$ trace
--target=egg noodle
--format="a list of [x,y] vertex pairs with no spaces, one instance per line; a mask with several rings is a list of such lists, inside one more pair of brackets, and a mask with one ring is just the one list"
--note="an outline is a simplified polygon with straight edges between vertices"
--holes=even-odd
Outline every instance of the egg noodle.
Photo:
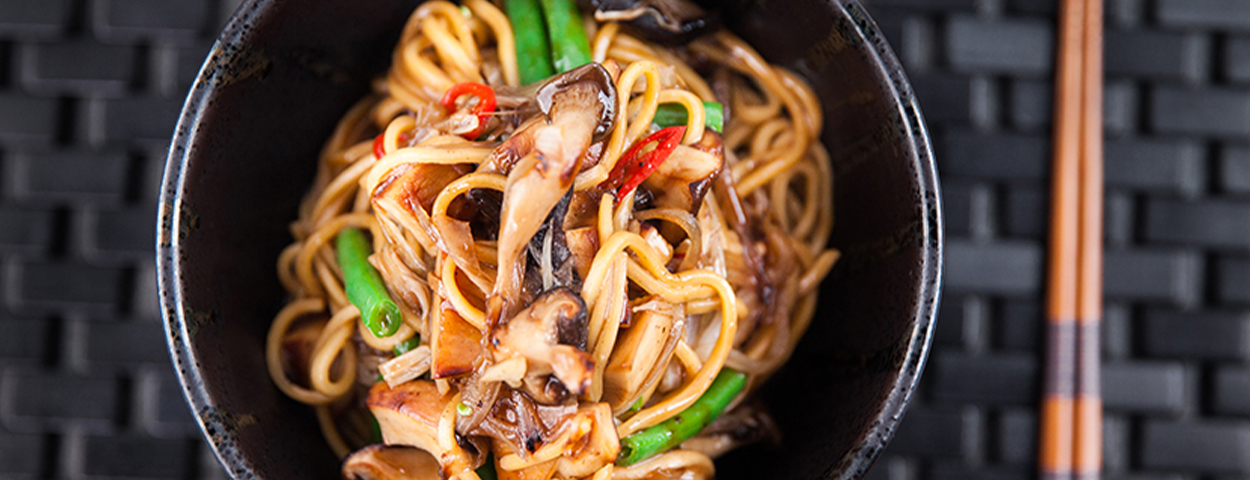
[[[285,395],[314,408],[327,442],[341,458],[370,443],[368,410],[376,416],[386,443],[419,447],[433,455],[444,478],[473,478],[490,451],[502,478],[653,478],[660,471],[710,479],[713,459],[740,442],[715,424],[677,448],[629,466],[614,465],[615,451],[597,451],[580,460],[574,450],[587,436],[605,435],[605,446],[668,420],[694,404],[726,367],[746,374],[746,386],[718,422],[745,422],[765,430],[757,404],[741,400],[784,363],[814,316],[819,285],[839,256],[825,246],[833,224],[831,171],[826,150],[819,140],[821,108],[811,88],[795,73],[770,64],[739,38],[723,30],[674,49],[642,41],[617,24],[585,17],[593,59],[609,75],[616,94],[609,131],[587,143],[554,116],[525,109],[526,86],[520,84],[512,26],[502,10],[486,0],[464,0],[463,7],[444,1],[424,1],[406,23],[387,74],[343,117],[321,152],[316,178],[290,228],[295,241],[279,255],[277,272],[291,299],[272,321],[265,348],[269,374]],[[373,248],[368,258],[403,314],[396,333],[382,338],[366,327],[347,292],[334,240],[347,227],[366,232]],[[656,132],[655,115],[661,104],[678,104],[687,112],[685,129],[673,157],[623,199],[607,185],[630,149]],[[585,306],[579,353],[568,354],[566,344],[508,346],[526,312],[537,310],[556,288],[565,288]],[[564,408],[538,444],[508,443],[485,427],[501,409],[531,402],[533,409]],[[485,134],[472,141],[462,135],[477,119],[445,110],[439,101],[449,89],[466,81],[489,85],[500,95],[499,109],[485,118]],[[544,190],[547,157],[578,158],[576,172],[553,194]],[[426,417],[411,402],[386,414],[384,397],[402,391],[435,399]],[[395,418],[422,419],[431,431],[422,441],[404,442]],[[567,383],[565,358],[587,356],[585,389]],[[724,133],[708,127],[704,101],[724,104]],[[576,274],[560,279],[557,250]],[[419,338],[419,348],[396,355],[396,347]],[[678,163],[683,158],[715,159],[711,166]],[[567,217],[550,220],[559,199]],[[469,359],[453,348],[470,344]]]

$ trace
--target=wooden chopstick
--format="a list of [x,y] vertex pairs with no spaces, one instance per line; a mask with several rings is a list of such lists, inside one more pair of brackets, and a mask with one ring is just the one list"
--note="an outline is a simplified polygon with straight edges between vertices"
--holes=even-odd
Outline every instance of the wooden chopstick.
[[1058,37],[1058,53],[1055,82],[1055,105],[1053,127],[1053,151],[1050,228],[1047,262],[1046,338],[1043,393],[1040,417],[1038,456],[1039,478],[1043,480],[1070,480],[1072,468],[1074,416],[1072,399],[1075,391],[1075,332],[1078,232],[1080,116],[1083,21],[1084,12],[1078,0],[1064,0],[1060,7]]
[[1047,479],[1097,478],[1101,459],[1101,406],[1098,389],[1098,327],[1101,314],[1102,164],[1102,5],[1101,0],[1064,0],[1060,9],[1057,65],[1055,81],[1054,152],[1047,287],[1047,343],[1044,386],[1040,419],[1038,456],[1039,478]]
[[1082,79],[1082,117],[1080,149],[1080,240],[1078,255],[1078,269],[1074,448],[1073,475],[1076,480],[1097,480],[1101,471],[1102,425],[1102,407],[1100,387],[1100,345],[1099,338],[1102,308],[1103,170],[1103,94],[1102,61],[1103,7],[1102,0],[1085,0]]

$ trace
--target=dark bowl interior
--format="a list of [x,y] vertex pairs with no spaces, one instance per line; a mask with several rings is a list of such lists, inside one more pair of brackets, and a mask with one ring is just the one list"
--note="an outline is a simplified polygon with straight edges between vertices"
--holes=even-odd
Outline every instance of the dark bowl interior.
[[[264,339],[271,320],[285,299],[274,272],[277,254],[290,240],[287,226],[313,176],[318,151],[342,113],[367,91],[368,81],[385,69],[397,33],[418,0],[253,0],[240,9],[212,51],[187,102],[170,151],[163,185],[158,246],[160,295],[172,355],[190,404],[214,450],[235,478],[308,479],[336,477],[337,463],[321,437],[311,410],[285,397],[269,382],[263,357]],[[857,478],[865,472],[894,431],[927,355],[937,297],[941,255],[941,218],[933,159],[920,113],[901,69],[865,10],[853,2],[804,0],[774,1],[746,0],[722,6],[730,26],[772,61],[793,68],[810,80],[824,103],[823,139],[833,157],[837,221],[831,243],[845,254],[822,288],[820,310],[792,360],[765,388],[762,394],[785,434],[782,448],[755,447],[728,455],[717,464],[720,478]]]

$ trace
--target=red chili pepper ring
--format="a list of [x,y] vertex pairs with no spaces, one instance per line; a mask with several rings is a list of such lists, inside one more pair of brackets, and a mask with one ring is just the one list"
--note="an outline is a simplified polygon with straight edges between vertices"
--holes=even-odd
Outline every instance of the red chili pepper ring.
[[[385,132],[384,132],[377,135],[372,145],[372,149],[376,159],[380,159],[386,154],[384,140]],[[411,140],[411,132],[401,132],[397,137],[397,142],[401,143],[405,143]]]
[[680,143],[686,130],[686,125],[664,128],[635,143],[618,161],[609,175],[607,182],[610,187],[620,186],[616,196],[618,200],[623,198],[634,190],[670,156]]
[[476,115],[478,119],[478,126],[473,130],[462,135],[471,140],[475,139],[484,131],[490,113],[496,109],[496,95],[490,86],[474,82],[466,82],[455,85],[448,90],[439,102],[449,113],[457,111],[457,101],[460,97],[468,95],[477,99],[476,105],[472,105],[470,100],[466,101],[465,105],[470,107],[469,113]]

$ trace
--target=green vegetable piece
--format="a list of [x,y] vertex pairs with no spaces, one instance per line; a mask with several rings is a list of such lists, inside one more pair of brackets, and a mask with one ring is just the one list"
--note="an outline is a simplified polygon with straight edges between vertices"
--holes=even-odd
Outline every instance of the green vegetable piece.
[[360,229],[349,227],[341,230],[337,237],[336,243],[338,262],[343,272],[346,293],[349,301],[360,310],[362,320],[367,328],[376,336],[380,338],[387,337],[397,332],[402,323],[402,314],[398,307],[390,297],[379,273],[367,260],[371,247]]
[[643,398],[639,397],[630,408],[629,411],[631,412],[635,412],[641,409],[643,405]]
[[691,405],[677,415],[661,423],[626,437],[620,441],[621,449],[616,461],[617,465],[628,466],[670,449],[695,436],[723,412],[728,405],[744,387],[746,382],[746,374],[727,368],[723,368],[708,389]]
[[420,344],[420,337],[416,335],[398,344],[393,349],[394,356],[399,356],[417,348]]
[[472,408],[467,403],[461,402],[456,405],[456,411],[458,415],[463,416],[468,416],[473,413]]
[[[687,124],[689,114],[682,104],[672,103],[666,103],[658,106],[653,122],[660,127],[667,127]],[[716,102],[703,102],[705,114],[705,126],[715,131],[723,133],[723,125],[724,121],[722,104]]]
[[551,48],[551,62],[557,74],[591,63],[592,59],[589,41],[582,22],[582,18],[573,0],[541,0],[542,6],[546,21]]
[[384,441],[379,422],[371,412],[367,412],[370,423],[370,435],[372,443],[381,443]]
[[512,25],[520,80],[522,84],[531,84],[554,75],[551,63],[551,51],[540,5],[538,0],[506,0],[505,9]]
[[493,453],[489,453],[484,463],[474,471],[481,480],[497,480],[498,478],[494,463]]

